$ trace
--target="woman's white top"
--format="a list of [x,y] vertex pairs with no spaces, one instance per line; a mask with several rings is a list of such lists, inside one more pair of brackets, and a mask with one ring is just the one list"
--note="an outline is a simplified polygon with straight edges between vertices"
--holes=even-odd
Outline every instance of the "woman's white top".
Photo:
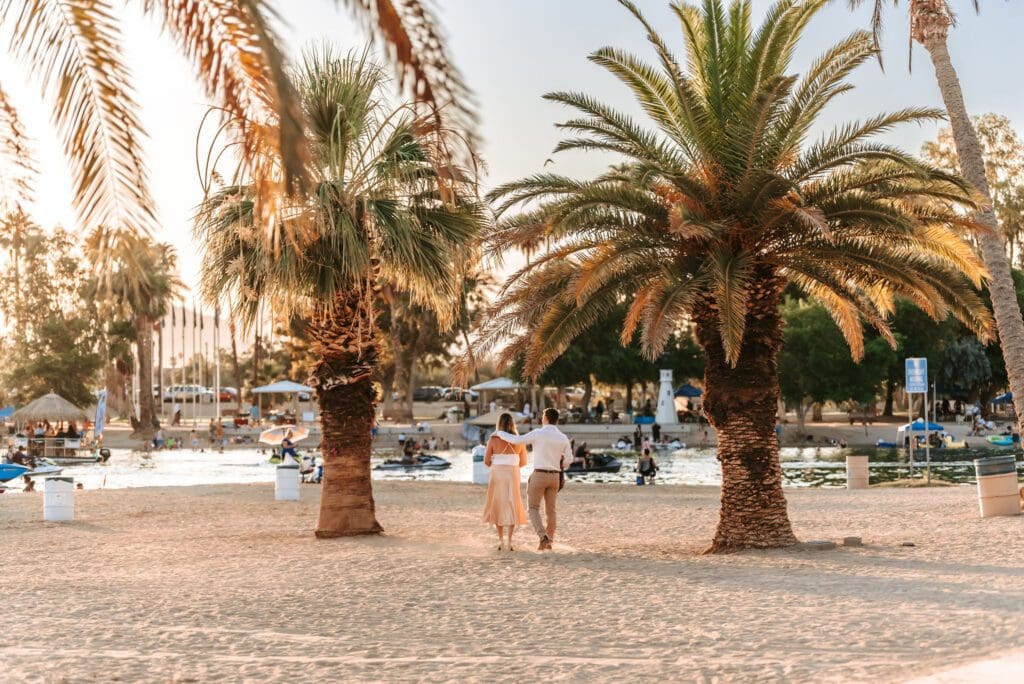
[[519,465],[519,455],[514,453],[508,454],[502,453],[504,454],[493,454],[491,460],[492,465]]

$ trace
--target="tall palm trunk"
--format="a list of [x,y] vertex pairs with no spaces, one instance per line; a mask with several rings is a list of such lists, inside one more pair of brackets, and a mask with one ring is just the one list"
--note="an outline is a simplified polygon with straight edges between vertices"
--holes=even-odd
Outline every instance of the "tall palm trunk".
[[319,358],[309,382],[317,391],[320,406],[324,461],[324,476],[316,536],[322,538],[375,534],[383,531],[376,519],[370,470],[371,436],[377,399],[372,380],[378,364],[379,348],[372,308],[372,296],[354,288],[337,295],[331,312],[321,320],[312,322],[310,329],[313,350]]
[[933,64],[938,84],[949,116],[962,173],[965,179],[972,184],[983,197],[985,205],[975,218],[984,229],[978,236],[981,255],[989,271],[988,287],[991,297],[997,329],[1017,416],[1019,430],[1024,429],[1024,404],[1020,403],[1024,395],[1024,326],[1003,241],[993,207],[981,149],[976,133],[970,122],[957,73],[952,64],[947,45],[947,39],[950,20],[942,7],[936,6],[935,0],[917,0],[911,7],[914,17],[914,38],[926,48]]
[[155,416],[155,408],[152,390],[152,372],[153,368],[152,347],[153,324],[151,319],[146,315],[138,314],[135,319],[136,338],[139,372],[139,427],[135,436],[146,438],[151,438],[159,426]]
[[717,456],[722,468],[721,506],[719,523],[709,552],[725,552],[745,548],[783,547],[797,543],[789,521],[783,489],[777,439],[774,429],[778,398],[777,355],[782,341],[782,323],[778,305],[783,282],[770,274],[762,277],[760,287],[752,285],[746,318],[746,329],[737,366],[733,367],[728,363],[721,341],[717,308],[710,301],[695,311],[698,339],[706,354],[704,410],[718,437]]

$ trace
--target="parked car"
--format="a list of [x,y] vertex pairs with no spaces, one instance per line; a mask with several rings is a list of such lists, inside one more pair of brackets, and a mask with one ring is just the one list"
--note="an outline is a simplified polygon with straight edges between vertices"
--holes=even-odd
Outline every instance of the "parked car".
[[222,402],[233,402],[237,400],[238,394],[237,389],[232,387],[220,387],[219,400]]
[[479,395],[476,391],[454,387],[450,387],[444,389],[443,398],[446,401],[456,401],[460,402],[465,401],[474,402],[478,399]]
[[431,402],[441,400],[443,396],[443,388],[435,386],[425,386],[414,389],[413,396],[413,400],[416,401]]
[[165,389],[163,402],[172,402],[176,401],[184,403],[198,402],[199,403],[212,403],[214,400],[214,392],[207,388],[199,385],[171,385]]

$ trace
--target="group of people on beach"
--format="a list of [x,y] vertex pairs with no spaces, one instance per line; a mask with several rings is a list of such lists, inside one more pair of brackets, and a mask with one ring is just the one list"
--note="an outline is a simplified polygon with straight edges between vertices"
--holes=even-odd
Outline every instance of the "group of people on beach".
[[56,427],[47,420],[37,422],[29,421],[25,426],[24,431],[25,435],[37,438],[53,438],[76,439],[82,437],[82,431],[78,431],[75,421],[69,421],[66,426],[61,421]]

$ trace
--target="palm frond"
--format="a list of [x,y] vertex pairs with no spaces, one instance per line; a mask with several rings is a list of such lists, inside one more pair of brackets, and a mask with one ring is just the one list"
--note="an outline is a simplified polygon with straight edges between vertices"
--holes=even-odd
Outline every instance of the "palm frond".
[[471,150],[476,146],[477,128],[476,105],[471,91],[449,56],[445,40],[438,21],[426,3],[421,0],[342,0],[361,19],[374,35],[379,36],[387,48],[386,53],[396,70],[400,84],[408,86],[415,100],[429,105],[440,120],[446,122],[446,126],[461,133],[470,143]]
[[89,229],[103,224],[150,234],[155,224],[142,148],[143,133],[133,90],[129,82],[129,69],[122,59],[124,53],[120,29],[109,0],[1,0],[0,20],[9,27],[12,52],[23,61],[40,84],[43,94],[54,100],[54,121],[70,163],[73,180],[73,203],[83,225]]
[[0,87],[0,158],[5,162],[7,170],[0,179],[6,190],[2,199],[13,199],[15,206],[20,209],[22,205],[30,199],[33,191],[33,185],[37,172],[36,162],[20,117],[6,92]]
[[298,97],[287,74],[285,60],[277,46],[278,40],[266,23],[267,8],[262,0],[145,0],[145,12],[156,16],[194,66],[196,73],[209,95],[216,99],[227,122],[237,132],[242,168],[237,175],[253,177],[260,190],[256,197],[259,214],[273,242],[273,219],[284,195],[304,192],[310,185],[309,168],[310,157]]

